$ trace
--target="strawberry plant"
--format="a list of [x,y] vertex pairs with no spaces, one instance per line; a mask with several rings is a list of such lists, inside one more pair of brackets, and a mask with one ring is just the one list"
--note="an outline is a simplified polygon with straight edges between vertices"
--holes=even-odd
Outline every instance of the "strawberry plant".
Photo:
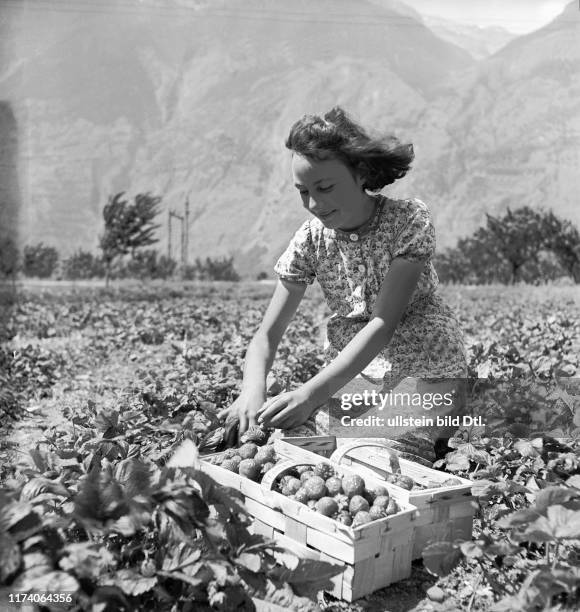
[[[219,486],[197,469],[194,445],[189,446],[188,466],[160,466],[142,456],[128,443],[120,444],[122,459],[116,454],[107,459],[85,434],[76,437],[73,445],[48,451],[36,449],[32,454],[35,467],[24,469],[0,491],[1,584],[8,590],[65,590],[74,592],[78,611],[101,605],[102,609],[133,610],[154,607],[161,610],[172,610],[189,602],[197,602],[219,610],[254,609],[255,601],[268,600],[289,606],[313,607],[296,592],[306,593],[323,585],[338,570],[327,563],[303,562],[265,538],[248,532],[249,518],[237,492]],[[120,436],[119,423],[101,416],[99,423],[103,434]],[[319,577],[315,581],[306,576],[313,571]]]
[[[234,425],[217,420],[217,413],[238,396],[246,347],[263,316],[271,289],[237,284],[227,286],[118,288],[107,292],[96,290],[24,293],[16,297],[2,316],[2,343],[0,347],[0,420],[9,415],[15,426],[27,403],[57,402],[67,424],[56,427],[49,423],[32,445],[30,466],[11,459],[0,463],[0,589],[50,586],[68,588],[77,594],[77,609],[251,609],[265,600],[290,609],[317,609],[313,592],[325,582],[310,582],[312,577],[329,575],[324,567],[312,566],[247,531],[250,520],[235,493],[215,486],[191,463],[181,468],[170,463],[177,449],[190,440],[203,455],[239,446]],[[457,597],[473,610],[578,608],[576,531],[578,497],[580,412],[577,380],[580,328],[575,300],[555,289],[537,299],[526,290],[496,292],[488,288],[446,289],[466,334],[470,372],[469,406],[474,415],[484,415],[485,426],[460,429],[449,442],[450,450],[436,467],[472,479],[478,507],[474,540],[437,545],[426,551],[425,565],[448,579],[447,597]],[[320,294],[309,292],[280,344],[270,384],[273,393],[300,385],[322,367],[321,318],[325,311]],[[335,499],[341,517],[349,512],[350,499],[336,488]],[[334,514],[334,504],[324,500],[319,511]],[[468,581],[469,594],[456,586]],[[341,488],[330,477],[326,486]]]

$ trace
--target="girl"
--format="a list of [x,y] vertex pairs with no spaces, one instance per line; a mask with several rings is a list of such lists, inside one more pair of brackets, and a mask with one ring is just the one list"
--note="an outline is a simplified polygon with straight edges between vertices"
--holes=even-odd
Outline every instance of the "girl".
[[[247,350],[241,395],[222,415],[237,415],[241,432],[257,424],[292,431],[292,435],[329,433],[329,413],[317,410],[350,381],[365,371],[381,378],[383,391],[394,389],[406,377],[416,377],[421,392],[434,388],[442,392],[456,385],[443,379],[465,377],[467,368],[462,336],[456,317],[437,292],[438,279],[431,261],[435,246],[435,235],[428,207],[419,200],[393,200],[377,192],[406,174],[414,157],[412,145],[403,145],[394,137],[373,138],[338,106],[323,116],[305,115],[292,126],[285,146],[292,151],[293,181],[304,206],[312,216],[298,230],[275,266],[279,281],[263,320]],[[266,376],[272,365],[278,345],[306,290],[316,277],[333,314],[328,322],[324,368],[300,388],[280,394],[266,402]]]

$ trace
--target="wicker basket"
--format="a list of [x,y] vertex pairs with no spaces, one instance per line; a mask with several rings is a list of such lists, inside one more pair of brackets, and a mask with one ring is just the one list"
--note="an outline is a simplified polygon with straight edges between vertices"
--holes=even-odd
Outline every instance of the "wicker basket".
[[[431,542],[442,541],[452,541],[456,539],[472,539],[473,517],[476,507],[471,491],[472,481],[454,476],[461,484],[414,490],[407,490],[392,484],[400,499],[404,499],[419,509],[419,515],[415,522],[415,532],[412,559],[421,558],[423,549]],[[390,472],[389,455],[396,454],[387,444],[363,439],[351,440],[337,447],[337,441],[330,436],[306,438],[284,438],[275,444],[293,446],[302,452],[301,457],[306,460],[313,454],[330,458],[334,462],[351,469],[364,478],[371,477],[382,479]],[[399,457],[400,473],[410,477],[420,484],[426,484],[433,481],[443,483],[450,475]]]
[[[401,493],[398,487],[386,486],[401,509],[398,513],[354,528],[344,525],[309,508],[304,505],[271,489],[276,479],[297,465],[314,464],[320,461],[320,456],[310,453],[306,460],[300,448],[277,440],[275,444],[278,455],[286,459],[277,465],[265,475],[262,483],[257,483],[211,463],[214,454],[203,458],[202,469],[222,485],[232,487],[241,492],[245,499],[246,510],[254,517],[253,530],[273,539],[290,549],[303,558],[322,560],[339,565],[344,569],[332,579],[333,588],[328,590],[333,595],[349,602],[410,576],[416,510]],[[364,477],[367,487],[371,488],[383,483],[375,476]],[[357,473],[347,467],[332,464],[342,474]]]

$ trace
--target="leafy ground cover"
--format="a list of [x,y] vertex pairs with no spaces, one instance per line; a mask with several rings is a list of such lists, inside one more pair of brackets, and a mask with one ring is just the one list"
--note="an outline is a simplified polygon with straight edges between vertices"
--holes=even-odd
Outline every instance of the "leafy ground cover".
[[[447,287],[444,293],[459,313],[469,347],[472,407],[486,416],[486,427],[459,430],[439,468],[473,479],[478,505],[474,537],[471,542],[435,543],[425,552],[424,566],[416,563],[411,579],[348,605],[319,593],[332,570],[323,566],[315,568],[246,531],[249,519],[236,496],[218,489],[197,469],[191,452],[186,468],[167,464],[184,439],[203,454],[233,446],[236,432],[217,420],[216,412],[237,397],[245,349],[262,316],[273,286],[218,283],[205,285],[98,288],[21,291],[15,300],[6,293],[0,352],[0,415],[4,434],[0,440],[0,582],[4,589],[75,590],[79,609],[233,610],[238,609],[361,610],[529,610],[578,609],[580,516],[580,391],[577,387],[580,321],[576,288]],[[279,349],[274,371],[283,388],[295,386],[311,377],[322,365],[320,338],[325,307],[319,292],[310,291]]]

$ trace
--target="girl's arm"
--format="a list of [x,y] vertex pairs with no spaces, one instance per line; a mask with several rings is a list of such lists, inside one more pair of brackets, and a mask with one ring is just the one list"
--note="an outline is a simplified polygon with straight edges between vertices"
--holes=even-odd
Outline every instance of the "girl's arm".
[[235,402],[227,409],[221,411],[218,415],[221,418],[225,416],[238,416],[240,423],[239,430],[242,434],[248,427],[256,425],[256,412],[263,404],[266,399],[266,377],[272,365],[280,341],[289,323],[292,319],[304,295],[307,284],[287,281],[280,279],[259,328],[253,337],[246,352],[241,393]]
[[285,393],[269,401],[260,414],[260,420],[269,426],[285,428],[293,427],[305,421],[312,412],[364,369],[390,341],[415,289],[424,266],[424,262],[413,262],[400,258],[394,258],[382,284],[369,322],[356,335],[330,364],[295,392]]

